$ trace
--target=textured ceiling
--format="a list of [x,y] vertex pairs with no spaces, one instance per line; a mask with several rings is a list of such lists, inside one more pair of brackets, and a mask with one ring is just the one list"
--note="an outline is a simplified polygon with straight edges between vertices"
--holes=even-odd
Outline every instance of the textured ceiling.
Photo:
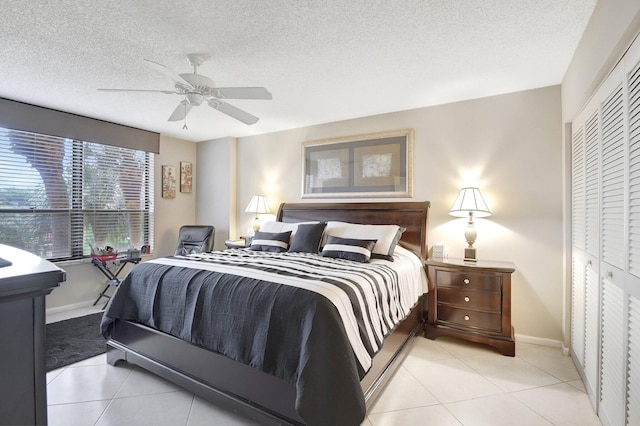
[[[597,0],[429,0],[417,1],[387,0],[283,0],[279,1],[205,0],[179,1],[137,0],[88,1],[82,0],[0,0],[0,96],[149,130],[186,140],[199,141],[228,136],[245,136],[558,84],[562,79]],[[144,58],[163,64],[177,73],[192,72],[185,56],[189,53],[206,53],[212,57],[197,70],[215,81],[217,86],[265,86],[273,95],[272,101],[238,100],[228,102],[261,118],[250,127],[204,105],[192,109],[187,118],[188,130],[182,130],[183,122],[166,121],[182,98],[159,93],[126,93],[98,92],[97,88],[173,89],[171,80],[144,62]]]

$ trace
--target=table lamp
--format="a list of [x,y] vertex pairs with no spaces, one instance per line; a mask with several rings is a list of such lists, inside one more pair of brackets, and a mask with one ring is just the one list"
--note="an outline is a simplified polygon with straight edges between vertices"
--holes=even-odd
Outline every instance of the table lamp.
[[468,223],[465,232],[465,238],[468,244],[464,253],[464,260],[474,262],[477,260],[476,255],[476,250],[473,246],[477,236],[473,221],[473,217],[486,217],[491,215],[491,214],[478,188],[472,187],[466,187],[461,189],[449,212],[450,216],[461,217],[468,217]]
[[245,212],[250,213],[254,213],[255,217],[253,226],[253,230],[257,232],[261,226],[258,215],[263,214],[270,213],[270,212],[266,197],[261,195],[254,195],[251,199],[248,205],[245,210]]

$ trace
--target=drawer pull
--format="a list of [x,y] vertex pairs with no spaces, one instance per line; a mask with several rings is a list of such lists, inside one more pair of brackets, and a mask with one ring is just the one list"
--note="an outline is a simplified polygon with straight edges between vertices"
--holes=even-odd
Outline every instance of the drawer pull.
[[471,281],[467,278],[466,278],[463,280],[464,284],[469,284],[470,282]]
[[467,296],[465,296],[464,299],[465,302],[469,302],[470,300],[471,299]]
[[464,318],[465,321],[469,321],[470,319],[471,318],[467,315],[465,315]]

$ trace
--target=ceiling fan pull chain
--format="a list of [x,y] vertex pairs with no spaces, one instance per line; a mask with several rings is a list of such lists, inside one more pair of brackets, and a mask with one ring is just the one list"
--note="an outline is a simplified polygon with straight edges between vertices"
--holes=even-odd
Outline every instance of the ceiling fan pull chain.
[[187,106],[186,99],[184,105],[185,111],[184,120],[184,124],[182,128],[184,130],[188,130],[187,123]]

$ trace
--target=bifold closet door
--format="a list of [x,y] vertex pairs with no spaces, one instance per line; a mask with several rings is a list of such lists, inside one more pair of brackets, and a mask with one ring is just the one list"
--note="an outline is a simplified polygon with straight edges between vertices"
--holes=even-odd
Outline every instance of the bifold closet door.
[[604,425],[640,425],[640,39],[636,38],[623,57],[603,82],[582,111],[572,124],[572,307],[572,352],[577,365],[585,379],[585,386]]
[[599,103],[592,101],[572,124],[572,274],[571,347],[574,360],[577,364],[584,379],[586,389],[595,410],[598,406],[599,398],[600,346],[600,285],[599,281],[600,247],[600,167],[601,143]]
[[583,376],[585,380],[584,384],[593,406],[596,410],[599,398],[600,336],[600,288],[599,277],[600,233],[601,225],[600,204],[601,182],[600,178],[601,164],[601,142],[600,113],[598,108],[592,108],[585,121],[584,128],[584,162],[585,234],[585,250],[587,260],[585,274],[585,328],[584,347],[585,354]]
[[625,119],[626,107],[624,81],[624,64],[620,63],[601,87],[600,106],[601,160],[601,257],[600,274],[602,286],[601,323],[601,346],[600,397],[599,414],[605,425],[625,425],[625,415],[626,339],[627,323],[625,319],[624,293],[626,245],[625,237],[626,183],[625,175],[626,167],[626,138]]
[[626,74],[628,94],[628,140],[629,150],[628,195],[629,204],[628,217],[629,228],[628,273],[626,283],[626,290],[629,294],[628,299],[628,345],[626,393],[627,397],[627,425],[640,424],[640,44],[637,40],[627,54],[631,63],[635,63]]
[[571,196],[572,212],[572,256],[571,329],[571,348],[576,360],[584,370],[584,358],[585,350],[584,346],[585,330],[585,263],[584,258],[585,236],[585,161],[584,152],[585,148],[584,133],[584,126],[574,124],[572,138],[572,192]]

